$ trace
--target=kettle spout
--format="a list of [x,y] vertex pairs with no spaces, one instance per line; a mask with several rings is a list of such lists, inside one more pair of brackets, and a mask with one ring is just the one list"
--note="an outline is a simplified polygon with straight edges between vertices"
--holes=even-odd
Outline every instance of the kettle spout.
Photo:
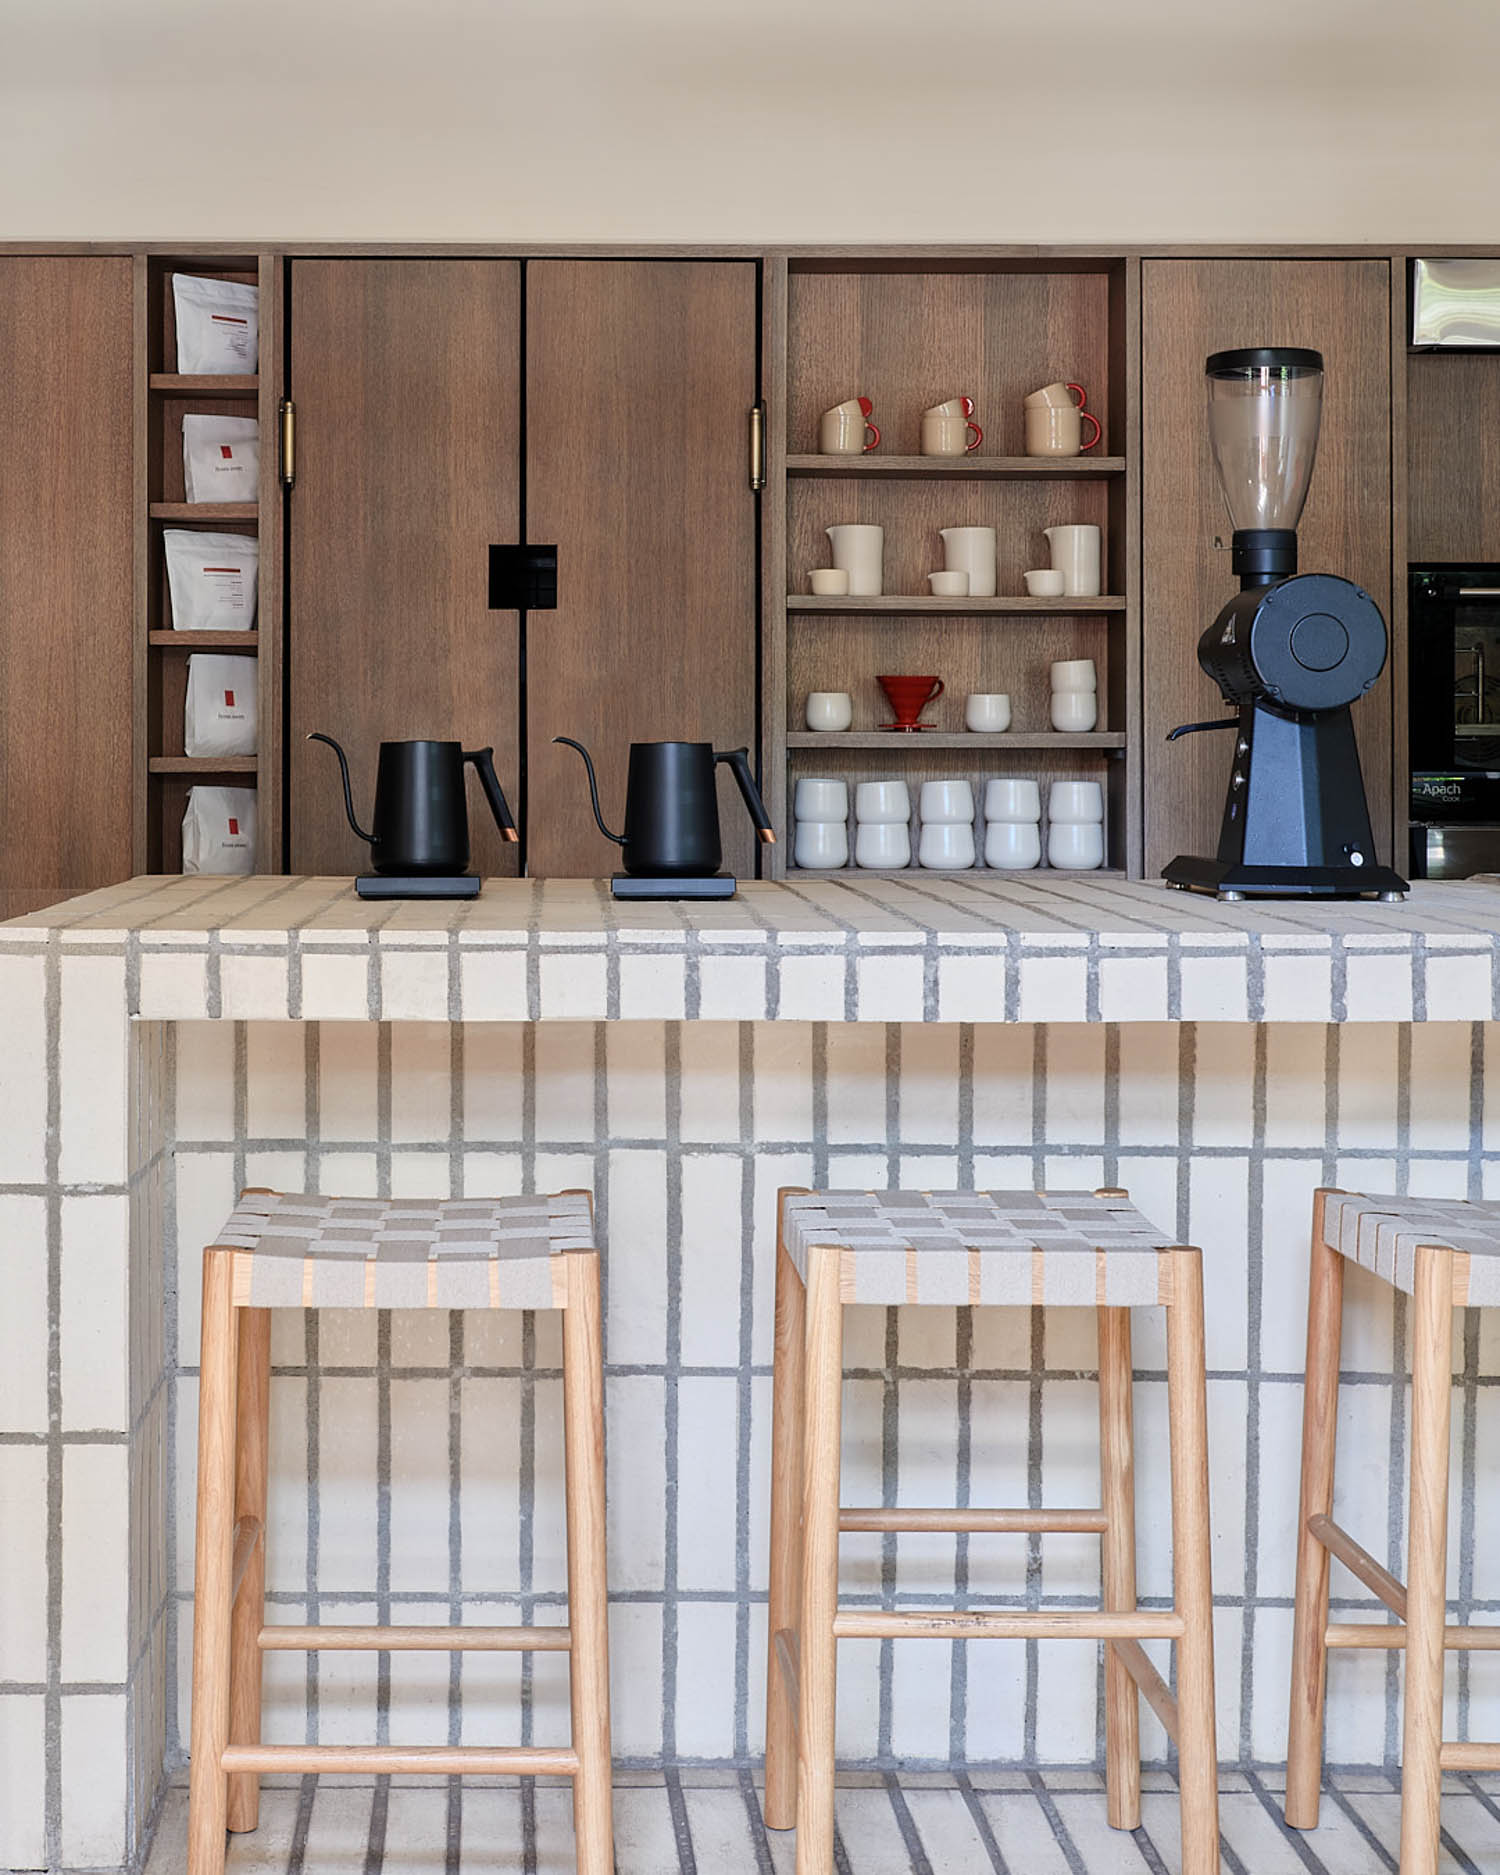
[[565,736],[553,737],[554,743],[573,747],[582,757],[586,766],[593,814],[600,831],[610,841],[621,847],[625,845],[624,835],[613,834],[603,821],[598,798],[596,776],[590,754],[581,743]]
[[320,741],[331,747],[339,760],[347,818],[354,833],[363,841],[373,846],[375,836],[366,832],[359,826],[354,813],[348,765],[344,750],[336,740],[320,732],[309,732],[307,739]]
[[749,765],[747,748],[714,753],[714,762],[728,765],[734,775],[748,811],[762,844],[776,844],[776,835],[770,823],[769,816]]

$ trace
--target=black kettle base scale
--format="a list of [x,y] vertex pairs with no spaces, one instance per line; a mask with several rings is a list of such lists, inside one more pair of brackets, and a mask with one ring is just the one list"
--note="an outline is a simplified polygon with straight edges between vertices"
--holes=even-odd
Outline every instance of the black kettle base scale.
[[721,874],[692,877],[655,877],[618,872],[611,879],[611,893],[616,899],[636,901],[697,900],[724,900],[734,896],[738,887],[735,876]]
[[1382,867],[1369,868],[1271,865],[1259,866],[1184,856],[1173,860],[1163,873],[1167,883],[1172,889],[1205,891],[1229,902],[1255,897],[1354,899],[1376,894],[1383,900],[1403,898],[1409,886],[1392,870]]
[[355,877],[355,891],[360,898],[370,900],[423,899],[473,900],[479,896],[481,881],[477,875],[417,875],[372,874]]

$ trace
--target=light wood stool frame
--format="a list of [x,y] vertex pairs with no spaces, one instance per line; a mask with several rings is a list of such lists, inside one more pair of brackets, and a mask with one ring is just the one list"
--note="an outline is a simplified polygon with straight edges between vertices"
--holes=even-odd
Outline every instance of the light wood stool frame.
[[[1439,1803],[1442,1771],[1500,1770],[1500,1742],[1444,1742],[1442,1735],[1444,1658],[1447,1651],[1500,1649],[1500,1627],[1446,1624],[1453,1309],[1467,1305],[1468,1256],[1441,1244],[1416,1247],[1410,1326],[1412,1368],[1407,1580],[1404,1585],[1332,1518],[1345,1258],[1325,1243],[1324,1210],[1331,1188],[1316,1192],[1313,1205],[1291,1695],[1285,1816],[1292,1827],[1311,1831],[1319,1821],[1328,1651],[1341,1648],[1404,1649],[1400,1875],[1436,1875],[1440,1853]],[[1330,1558],[1335,1557],[1397,1617],[1394,1623],[1329,1622]]]
[[[1219,1875],[1219,1851],[1201,1253],[1187,1246],[1159,1251],[1159,1302],[1166,1308],[1174,1581],[1174,1608],[1142,1613],[1137,1606],[1130,1309],[1099,1306],[1101,1505],[1086,1509],[847,1509],[840,1506],[843,1310],[851,1297],[842,1247],[809,1245],[806,1286],[785,1246],[784,1207],[793,1187],[779,1193],[774,1353],[765,1818],[769,1828],[797,1828],[796,1875],[827,1875],[834,1866],[836,1643],[844,1638],[1093,1638],[1105,1643],[1107,1811],[1111,1826],[1132,1830],[1140,1821],[1139,1695],[1143,1695],[1178,1747],[1183,1875]],[[1098,1611],[898,1611],[839,1607],[838,1536],[852,1531],[975,1533],[1093,1532],[1101,1535],[1102,1605]],[[1176,1643],[1176,1693],[1169,1688],[1140,1644],[1162,1638]],[[1099,1196],[1127,1196],[1111,1187]]]
[[[553,1256],[554,1306],[563,1311],[563,1387],[569,1625],[564,1627],[266,1626],[264,1608],[271,1311],[246,1304],[249,1252],[213,1245],[204,1254],[200,1390],[188,1855],[188,1875],[223,1875],[227,1832],[256,1829],[262,1773],[460,1774],[563,1775],[573,1780],[578,1875],[613,1875],[600,1285],[598,1251],[570,1251]],[[569,1654],[572,1743],[566,1747],[264,1746],[260,1741],[262,1662],[266,1650],[561,1652]]]

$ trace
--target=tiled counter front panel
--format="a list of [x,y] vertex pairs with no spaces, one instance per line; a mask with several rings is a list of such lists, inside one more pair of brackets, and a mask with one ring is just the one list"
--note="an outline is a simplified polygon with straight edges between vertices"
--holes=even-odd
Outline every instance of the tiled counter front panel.
[[[133,1381],[112,1367],[124,1240],[115,1194],[64,1191],[53,1266],[17,1271],[0,1324],[15,1423],[1,1443],[9,1563],[0,1594],[3,1864],[26,1865],[42,1845],[68,1866],[98,1865],[128,1798],[112,1777],[128,1715],[149,1777],[157,1660],[165,1673],[167,1763],[186,1737],[199,1258],[242,1182],[415,1195],[593,1186],[609,1248],[607,1332],[615,1741],[623,1762],[746,1761],[758,1752],[762,1690],[774,1191],[782,1183],[1089,1187],[1123,1181],[1154,1220],[1207,1251],[1221,1747],[1225,1759],[1279,1760],[1284,1742],[1308,1196],[1317,1181],[1457,1194],[1487,1190],[1500,1146],[1500,1031],[1461,1025],[1000,1027],[761,1024],[226,1024],[143,1031],[148,1051],[164,1034],[169,1123],[162,1202],[167,1388],[155,1388],[148,1336]],[[557,1620],[563,1590],[557,1318],[327,1315],[276,1321],[270,1576],[277,1620]],[[848,1501],[1096,1502],[1094,1339],[1089,1315],[898,1310],[849,1317]],[[1099,1756],[1093,1647],[911,1644],[843,1648],[840,1753],[888,1762],[1092,1762]],[[562,1661],[398,1656],[270,1656],[269,1737],[442,1741],[450,1689],[461,1691],[464,1741],[554,1740],[567,1735]],[[1085,1603],[1097,1594],[1094,1540],[851,1538],[843,1545],[850,1598]],[[1349,1446],[1340,1513],[1382,1553],[1402,1528],[1390,1467],[1403,1453],[1402,1319],[1389,1294],[1351,1270]],[[1499,1347],[1476,1316],[1454,1344],[1464,1386],[1455,1431],[1465,1470],[1455,1577],[1458,1613],[1500,1608],[1500,1561],[1468,1482],[1500,1459]],[[1144,1594],[1168,1593],[1162,1334],[1158,1317],[1137,1316]],[[1394,1758],[1394,1680],[1382,1656],[1355,1653],[1332,1664],[1331,1757],[1348,1763]],[[91,1514],[133,1487],[142,1551],[132,1627],[116,1567],[102,1567]],[[1500,1663],[1477,1655],[1453,1664],[1454,1732],[1500,1733]],[[34,1135],[65,1170],[78,1114],[9,1117],[0,1142],[14,1154]],[[170,1411],[171,1490],[163,1517],[150,1495],[156,1411]],[[6,1207],[34,1205],[41,1162],[7,1165]],[[46,1358],[47,1283],[61,1298],[61,1341]],[[44,1776],[44,1745],[61,1727],[61,1772]],[[138,1282],[158,1280],[144,1233],[137,1246]],[[164,1568],[172,1618],[151,1629]]]

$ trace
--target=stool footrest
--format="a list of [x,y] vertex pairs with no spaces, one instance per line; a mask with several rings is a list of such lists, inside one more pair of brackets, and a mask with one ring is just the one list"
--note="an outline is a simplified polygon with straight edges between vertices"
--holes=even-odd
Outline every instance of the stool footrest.
[[290,1651],[567,1652],[571,1646],[571,1632],[568,1626],[539,1627],[363,1626],[273,1625],[260,1628],[258,1646],[265,1651]]
[[1102,1509],[956,1508],[921,1509],[917,1508],[840,1507],[839,1532],[900,1532],[1020,1534],[1057,1532],[1076,1533],[1102,1533],[1108,1529],[1108,1520]]
[[237,1602],[249,1564],[264,1534],[262,1521],[254,1517],[245,1517],[238,1520],[235,1526],[231,1576],[231,1605]]
[[1318,1514],[1307,1519],[1307,1532],[1320,1543],[1400,1619],[1404,1622],[1407,1612],[1407,1594],[1405,1586],[1370,1553],[1329,1516]]
[[578,1770],[578,1756],[571,1747],[410,1747],[229,1745],[222,1754],[221,1765],[225,1773],[342,1773],[376,1775],[424,1774],[441,1775],[485,1774],[574,1776]]
[[1442,1770],[1461,1771],[1479,1771],[1500,1769],[1500,1743],[1463,1741],[1443,1743],[1440,1750],[1440,1765]]
[[[1404,1623],[1388,1625],[1374,1622],[1329,1623],[1324,1636],[1325,1647],[1336,1649],[1400,1650],[1406,1647],[1407,1630]],[[1444,1630],[1444,1648],[1450,1651],[1500,1651],[1500,1626],[1450,1625]]]
[[1137,1640],[1119,1639],[1109,1643],[1116,1657],[1131,1677],[1174,1744],[1178,1743],[1178,1701]]
[[835,1615],[834,1632],[837,1639],[933,1638],[950,1640],[971,1638],[1136,1640],[1181,1638],[1186,1628],[1182,1616],[1174,1611],[1144,1612],[1097,1610],[1057,1611],[910,1611],[840,1608]]

